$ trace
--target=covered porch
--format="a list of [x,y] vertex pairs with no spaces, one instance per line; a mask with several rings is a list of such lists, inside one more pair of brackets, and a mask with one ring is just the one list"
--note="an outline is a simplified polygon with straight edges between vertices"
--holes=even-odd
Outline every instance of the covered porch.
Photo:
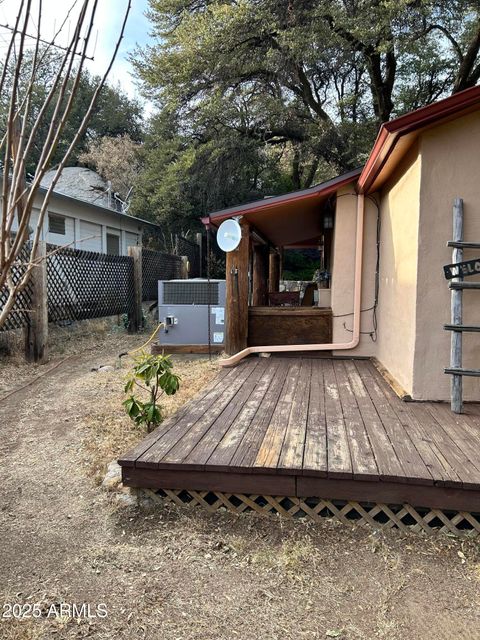
[[[246,348],[267,345],[298,345],[329,344],[332,340],[332,312],[330,304],[330,288],[336,200],[336,192],[342,187],[355,181],[361,171],[356,170],[311,188],[226,209],[211,214],[202,220],[208,228],[217,229],[223,221],[231,218],[238,219],[243,234],[238,247],[226,254],[225,352],[231,356]],[[314,249],[318,251],[318,261],[312,270],[311,281],[299,290],[280,291],[285,258],[289,250]]]

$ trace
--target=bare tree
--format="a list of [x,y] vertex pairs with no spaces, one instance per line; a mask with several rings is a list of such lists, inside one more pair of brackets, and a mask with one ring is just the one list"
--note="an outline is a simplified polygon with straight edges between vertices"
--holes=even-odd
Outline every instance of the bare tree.
[[[3,175],[1,183],[0,270],[0,291],[6,289],[8,294],[4,305],[0,310],[0,328],[4,323],[18,296],[25,287],[36,264],[37,249],[50,197],[72,152],[85,130],[119,49],[131,6],[131,0],[127,0],[120,31],[107,68],[100,78],[78,129],[74,132],[43,199],[35,224],[31,225],[33,202],[63,133],[76,98],[80,81],[88,55],[88,49],[95,23],[98,0],[74,0],[59,29],[46,47],[39,46],[46,41],[41,36],[43,0],[19,0],[18,12],[0,74],[0,94],[8,90],[8,110],[5,133],[0,141],[0,156],[3,166]],[[32,96],[43,58],[51,47],[60,50],[58,69],[39,111],[32,114]],[[40,125],[48,120],[47,134],[41,141],[41,153],[33,178],[27,184],[25,176],[27,163]],[[59,44],[59,37],[64,36],[65,26],[73,11],[77,14],[73,31],[64,46]],[[19,265],[19,255],[34,226],[27,264]],[[26,44],[34,39],[33,57],[28,60],[28,69],[25,63]],[[20,80],[28,77],[25,89],[20,90]],[[19,266],[23,266],[21,278],[15,277]],[[29,32],[33,24],[36,28],[34,33]]]
[[137,180],[141,169],[140,156],[141,145],[131,139],[128,133],[117,137],[105,136],[92,140],[88,144],[88,150],[79,156],[80,161],[93,167],[103,178],[109,182],[114,193],[127,203],[131,192]]

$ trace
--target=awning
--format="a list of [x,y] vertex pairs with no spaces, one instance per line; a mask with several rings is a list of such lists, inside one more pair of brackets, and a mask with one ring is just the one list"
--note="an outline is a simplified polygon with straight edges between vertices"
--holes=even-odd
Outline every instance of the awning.
[[244,204],[214,212],[202,219],[203,224],[210,224],[217,228],[224,220],[237,216],[242,216],[260,235],[264,237],[275,246],[299,247],[304,246],[315,246],[322,232],[322,207],[331,195],[347,184],[356,182],[362,169],[356,169],[315,186],[305,189]]

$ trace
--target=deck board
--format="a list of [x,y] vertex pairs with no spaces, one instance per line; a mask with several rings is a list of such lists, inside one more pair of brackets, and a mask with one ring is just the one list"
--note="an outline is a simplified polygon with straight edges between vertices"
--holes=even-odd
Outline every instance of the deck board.
[[[414,404],[402,402],[400,407],[397,403],[396,411],[406,430],[409,434],[436,483],[437,484],[448,487],[462,487],[462,483],[459,476],[443,454],[431,434],[433,430],[439,428],[428,411],[427,407],[422,404]],[[391,397],[390,402],[395,401]]]
[[350,448],[353,472],[354,477],[373,480],[378,478],[379,474],[375,458],[355,396],[350,384],[344,361],[338,360],[333,363],[346,430]]
[[241,368],[230,371],[208,390],[207,394],[197,400],[188,403],[180,414],[172,417],[169,421],[168,429],[164,429],[164,424],[157,429],[159,433],[159,437],[153,445],[147,449],[136,459],[135,466],[144,467],[156,467],[165,454],[174,446],[193,425],[197,423],[200,418],[203,414],[217,399],[222,397],[225,387],[238,383]]
[[206,411],[202,413],[194,404],[190,415],[197,416],[197,420],[191,423],[189,415],[186,419],[187,427],[181,439],[175,439],[172,446],[159,460],[158,465],[186,464],[186,458],[210,429],[224,420],[228,420],[228,416],[234,409],[236,395],[242,395],[249,377],[253,375],[258,365],[258,360],[252,367],[240,366],[238,376],[229,384],[224,385],[220,393]]
[[325,410],[325,402],[323,360],[312,360],[312,369],[310,393],[303,461],[303,473],[318,475],[320,477],[326,477],[328,468],[327,451],[327,434]]
[[296,387],[292,401],[292,405],[288,424],[277,467],[280,473],[285,472],[289,473],[293,469],[302,469],[307,426],[308,412],[310,396],[312,369],[312,359],[302,359],[299,375],[299,382]]
[[462,429],[451,413],[444,412],[433,404],[428,409],[430,413],[435,419],[438,425],[435,435],[436,440],[441,443],[442,449],[446,458],[454,468],[462,467],[462,480],[464,487],[476,487],[480,482],[479,461],[476,465],[470,458],[473,454],[478,456],[478,442],[473,445],[464,440],[466,433],[465,429]]
[[256,413],[248,430],[244,435],[231,461],[232,468],[236,470],[251,470],[254,466],[258,451],[269,425],[272,416],[281,394],[287,377],[289,373],[289,366],[292,361],[272,362],[271,368],[274,373],[274,377],[269,386],[268,391],[258,408]]
[[353,477],[353,468],[351,458],[349,440],[341,405],[338,388],[332,361],[326,360],[324,364],[325,411],[327,430],[327,453],[328,475],[346,479]]
[[286,431],[289,424],[296,387],[299,383],[301,366],[302,360],[294,361],[291,366],[281,393],[279,397],[263,439],[261,443],[253,466],[259,468],[276,470],[282,449]]
[[218,469],[223,468],[227,470],[232,466],[232,461],[257,414],[265,401],[275,376],[277,369],[264,363],[262,368],[261,375],[248,399],[244,404],[236,420],[231,423],[221,438],[207,460],[208,465],[214,466]]
[[223,438],[230,427],[234,424],[241,430],[244,423],[249,422],[250,412],[244,410],[262,375],[265,369],[264,362],[259,361],[257,365],[249,374],[234,396],[224,409],[189,453],[182,459],[184,464],[199,466],[204,466],[218,444]]
[[393,406],[388,402],[388,398],[393,398],[393,391],[387,386],[386,382],[375,375],[376,371],[371,363],[367,361],[357,362],[357,368],[363,369],[363,378],[368,381],[367,390],[375,406],[402,467],[406,482],[433,484],[433,480],[429,471],[408,434],[403,427],[394,410]]
[[404,481],[404,473],[400,461],[374,404],[371,399],[361,374],[357,368],[354,361],[346,362],[346,367],[358,405],[374,454],[379,473],[379,479],[386,481]]
[[[164,421],[162,425],[149,434],[139,443],[125,454],[119,461],[124,466],[134,466],[134,463],[142,456],[146,457],[146,453],[155,443],[181,420],[191,409],[190,402],[182,407],[172,416]],[[228,383],[228,380],[235,377],[233,370],[225,369],[221,369],[213,381],[201,390],[194,399],[196,404],[200,403],[216,388],[221,389],[221,385]]]
[[467,405],[466,415],[453,415],[445,403],[407,403],[399,399],[371,362],[365,360],[295,357],[248,358],[235,368],[221,370],[218,377],[196,397],[119,460],[126,485],[225,491],[241,493],[266,492],[277,495],[317,495],[330,498],[376,500],[406,500],[419,506],[444,505],[448,509],[472,504],[480,509],[480,404]]

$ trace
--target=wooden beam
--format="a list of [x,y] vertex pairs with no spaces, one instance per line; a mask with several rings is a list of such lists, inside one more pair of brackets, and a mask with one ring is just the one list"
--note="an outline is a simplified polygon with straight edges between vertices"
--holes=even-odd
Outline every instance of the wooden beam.
[[247,223],[241,222],[242,237],[237,249],[226,254],[226,274],[225,349],[227,354],[232,355],[247,347],[248,327],[248,304],[249,286],[248,277],[250,240],[249,227]]
[[364,481],[344,479],[315,477],[293,472],[289,474],[262,473],[258,470],[253,473],[223,472],[210,469],[203,471],[183,469],[152,469],[122,465],[122,481],[125,486],[181,490],[212,491],[247,494],[251,493],[278,496],[316,497],[331,500],[402,504],[440,509],[448,509],[475,512],[480,509],[480,491],[394,482]]
[[199,278],[203,277],[203,259],[204,261],[203,252],[203,237],[202,233],[196,233],[196,242],[199,248],[199,271],[197,275]]
[[32,312],[30,316],[30,321],[25,330],[25,355],[27,360],[41,363],[44,362],[47,356],[48,332],[47,282],[47,253],[45,241],[39,241],[34,257],[36,264],[31,273],[32,289]]
[[286,475],[281,476],[270,473],[246,473],[191,471],[164,470],[122,466],[122,481],[124,486],[139,487],[178,489],[189,489],[215,491],[228,491],[232,493],[239,493],[273,495],[295,495],[295,477]]
[[275,250],[270,252],[269,257],[269,292],[279,292],[280,272],[280,257],[279,252]]
[[[178,353],[187,354],[209,354],[209,347],[208,345],[192,344],[173,345],[159,344],[151,346],[151,353],[155,355],[160,355],[163,353],[174,354]],[[223,350],[223,345],[215,345],[211,344],[210,349],[211,353],[221,353]]]
[[133,276],[134,298],[134,303],[133,308],[130,314],[129,323],[129,332],[134,333],[140,331],[142,327],[142,246],[128,246],[128,255],[133,258]]
[[254,307],[249,308],[249,323],[248,346],[295,344],[311,344],[330,343],[332,331],[332,313],[330,309],[295,307]]
[[[463,241],[463,200],[457,197],[454,202],[453,213],[453,243],[459,243]],[[456,413],[462,413],[463,407],[462,375],[452,375],[451,384],[451,410]],[[462,369],[462,333],[453,331],[451,335],[451,350],[450,367],[453,369]],[[462,313],[462,290],[452,290],[451,295],[451,325],[462,325],[463,320]],[[452,263],[462,262],[463,258],[463,249],[457,247],[452,250]],[[462,277],[454,278],[453,282],[461,282]]]
[[269,247],[272,246],[271,242],[269,241],[267,237],[263,235],[260,231],[254,227],[250,226],[250,231],[252,239],[261,244],[263,244]]
[[252,279],[253,297],[253,306],[263,306],[268,305],[268,286],[269,264],[269,248],[265,245],[255,245],[253,248],[253,275]]

